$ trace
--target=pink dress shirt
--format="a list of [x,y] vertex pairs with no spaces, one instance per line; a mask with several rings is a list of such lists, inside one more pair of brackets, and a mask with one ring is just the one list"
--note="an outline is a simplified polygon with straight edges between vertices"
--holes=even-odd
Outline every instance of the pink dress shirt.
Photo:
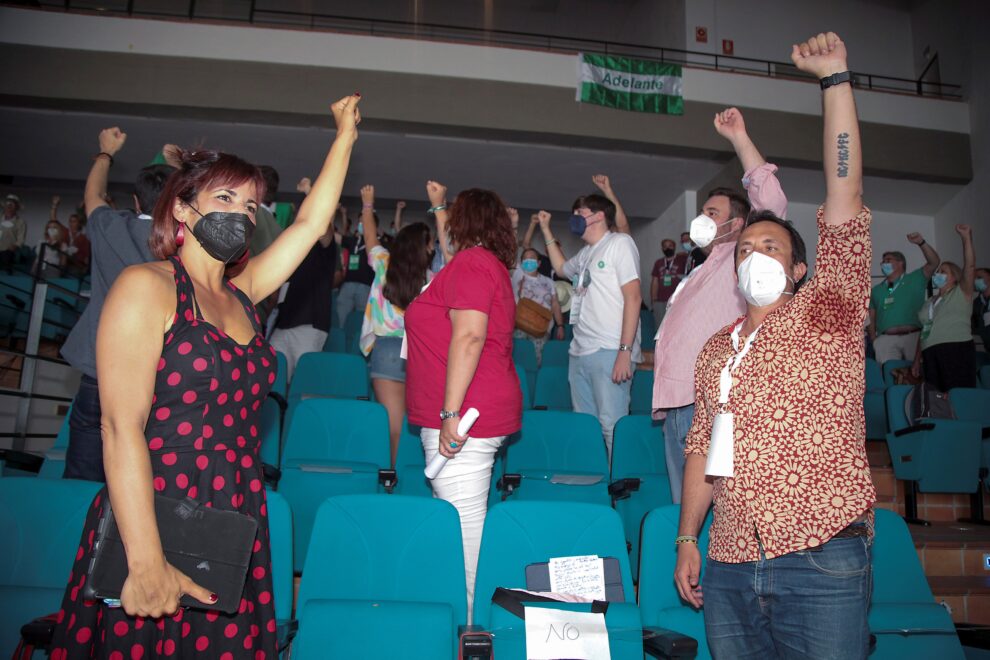
[[[655,372],[653,398],[654,419],[663,419],[666,414],[665,410],[693,404],[695,397],[695,364],[700,351],[711,336],[746,312],[746,304],[737,287],[734,259],[735,241],[716,245],[704,263],[693,270],[668,305],[667,311],[656,337],[654,364]],[[745,173],[743,181],[753,210],[770,210],[782,218],[786,216],[787,199],[775,174],[778,168],[772,164],[766,163]]]

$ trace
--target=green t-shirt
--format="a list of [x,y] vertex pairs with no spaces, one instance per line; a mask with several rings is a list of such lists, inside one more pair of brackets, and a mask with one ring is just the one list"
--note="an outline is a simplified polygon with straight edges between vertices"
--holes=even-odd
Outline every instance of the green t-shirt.
[[972,303],[963,293],[957,284],[945,296],[936,296],[930,299],[918,313],[918,319],[926,326],[931,318],[930,332],[926,335],[923,329],[921,341],[922,349],[945,343],[972,341],[971,323]]
[[918,313],[925,302],[927,279],[922,268],[903,275],[899,280],[890,285],[885,278],[871,289],[870,308],[876,313],[876,329],[878,336],[889,329],[902,326],[920,327]]

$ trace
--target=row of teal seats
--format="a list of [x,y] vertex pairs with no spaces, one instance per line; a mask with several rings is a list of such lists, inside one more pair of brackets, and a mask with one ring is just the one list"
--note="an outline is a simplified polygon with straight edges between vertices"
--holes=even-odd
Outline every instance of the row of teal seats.
[[990,468],[990,390],[978,388],[957,388],[949,391],[949,399],[956,414],[956,419],[927,419],[922,423],[912,423],[908,418],[905,404],[913,386],[896,384],[885,391],[886,409],[891,430],[886,437],[895,477],[906,483],[905,517],[908,522],[924,525],[929,524],[918,517],[917,493],[961,493],[971,495],[971,516],[966,522],[984,523],[983,500],[986,478]]
[[[542,366],[532,375],[517,363],[516,369],[523,395],[523,410],[531,409],[571,411],[573,407],[568,377],[568,366]],[[634,370],[630,394],[630,414],[650,414],[652,410],[654,375],[652,370]],[[548,346],[554,342],[548,342]]]
[[[44,280],[48,285],[45,298],[41,336],[46,339],[55,340],[67,336],[71,329],[78,320],[89,299],[80,295],[84,284],[82,280],[67,277]],[[26,337],[30,315],[33,303],[35,280],[30,275],[0,275],[0,337],[17,338]]]
[[[298,632],[292,648],[293,657],[457,658],[459,627],[468,620],[459,523],[456,510],[443,500],[398,496],[352,495],[327,498],[319,507],[296,605]],[[681,601],[671,578],[677,558],[671,539],[676,535],[680,508],[674,504],[652,510],[643,524],[643,559],[639,569],[638,602],[633,586],[633,571],[625,556],[625,539],[619,514],[606,507],[588,502],[504,502],[492,508],[486,520],[478,566],[473,622],[494,635],[494,654],[500,658],[525,658],[525,636],[519,619],[489,602],[496,587],[526,587],[526,567],[555,557],[593,554],[618,560],[622,595],[614,596],[606,617],[612,658],[672,657],[670,641],[681,638],[661,632],[661,628],[696,639],[699,658],[708,658],[702,614]],[[14,649],[20,623],[58,610],[89,503],[100,486],[86,482],[29,478],[0,478],[0,524],[7,532],[0,540],[0,649]],[[948,612],[935,603],[906,527],[895,514],[878,509],[873,554],[873,587],[869,625],[877,643],[872,658],[937,657],[947,660],[964,657]],[[291,510],[278,493],[268,492],[276,612],[284,644],[292,627]],[[699,540],[702,553],[707,549],[707,521]],[[587,605],[554,605],[561,608],[587,610]]]

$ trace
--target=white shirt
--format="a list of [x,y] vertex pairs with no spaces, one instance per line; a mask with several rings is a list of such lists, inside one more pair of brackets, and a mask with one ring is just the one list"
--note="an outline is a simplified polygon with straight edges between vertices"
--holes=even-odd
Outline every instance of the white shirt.
[[[634,240],[627,234],[609,232],[593,245],[587,245],[576,255],[565,263],[562,272],[563,276],[572,279],[574,290],[571,312],[574,330],[569,352],[572,356],[588,355],[602,349],[617,350],[621,342],[624,301],[621,286],[640,279],[639,270],[640,257]],[[640,329],[637,309],[637,329],[632,345],[632,362],[637,363],[642,361]]]

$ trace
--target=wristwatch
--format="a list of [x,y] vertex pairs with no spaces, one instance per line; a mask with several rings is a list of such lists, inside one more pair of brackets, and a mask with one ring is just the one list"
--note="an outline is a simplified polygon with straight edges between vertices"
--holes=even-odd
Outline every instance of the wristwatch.
[[451,411],[441,410],[440,417],[441,421],[445,421],[445,420],[460,416],[459,411]]
[[629,345],[625,344],[620,344],[618,348],[619,351],[631,351],[632,349],[633,348]]
[[836,73],[820,79],[820,84],[822,91],[830,87],[843,83],[848,82],[852,85],[853,79],[852,72],[848,70],[842,72]]

